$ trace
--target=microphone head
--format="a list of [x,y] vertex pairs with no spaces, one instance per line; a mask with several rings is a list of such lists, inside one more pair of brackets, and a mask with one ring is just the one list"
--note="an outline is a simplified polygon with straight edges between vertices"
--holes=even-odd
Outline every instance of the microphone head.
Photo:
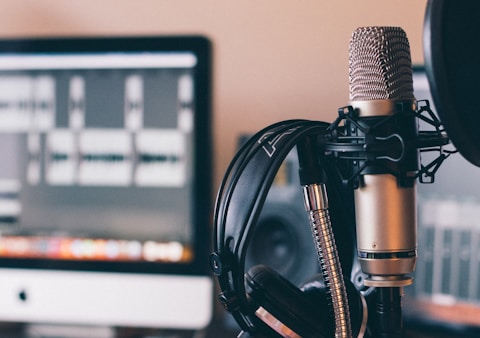
[[388,99],[399,100],[414,100],[412,69],[409,41],[403,29],[399,27],[361,27],[354,31],[351,38],[349,52],[349,73],[350,101],[357,101],[382,100]]

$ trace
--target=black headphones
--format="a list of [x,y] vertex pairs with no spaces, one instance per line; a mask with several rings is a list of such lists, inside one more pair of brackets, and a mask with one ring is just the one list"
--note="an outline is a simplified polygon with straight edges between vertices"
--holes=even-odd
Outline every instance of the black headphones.
[[[320,142],[327,133],[328,124],[324,122],[303,120],[288,120],[271,125],[258,132],[244,143],[230,163],[218,192],[214,214],[214,251],[210,258],[211,269],[217,276],[221,291],[218,299],[233,316],[244,332],[256,337],[333,337],[333,316],[321,275],[315,276],[299,288],[267,266],[256,265],[245,272],[245,260],[247,248],[256,223],[275,175],[287,155],[299,142],[307,137],[317,138]],[[359,314],[352,317],[352,330],[356,335],[360,330],[363,308],[361,296],[349,279],[345,279],[350,311]],[[349,242],[338,250],[343,250],[347,267],[344,271],[350,271],[353,254],[353,241]],[[332,169],[325,166],[325,175],[329,177],[328,171]]]

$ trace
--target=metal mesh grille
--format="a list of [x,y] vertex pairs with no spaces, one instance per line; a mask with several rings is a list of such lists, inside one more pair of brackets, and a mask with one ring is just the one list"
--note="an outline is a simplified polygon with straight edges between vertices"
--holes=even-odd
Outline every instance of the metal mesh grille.
[[350,42],[349,65],[350,100],[357,101],[383,99],[408,100],[414,99],[413,91],[412,68],[409,43],[405,32],[400,27],[362,27],[354,31]]

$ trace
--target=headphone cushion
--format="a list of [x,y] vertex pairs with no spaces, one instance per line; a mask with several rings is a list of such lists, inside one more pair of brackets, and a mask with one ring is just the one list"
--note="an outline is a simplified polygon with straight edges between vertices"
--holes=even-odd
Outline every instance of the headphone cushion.
[[325,314],[325,310],[320,310],[321,306],[327,308],[328,304],[323,302],[317,303],[318,298],[313,297],[303,292],[285,278],[270,268],[264,265],[257,265],[249,269],[245,277],[247,285],[247,292],[253,300],[286,326],[303,337],[321,337],[323,334],[327,336],[331,333],[326,325],[331,321],[327,318],[323,318],[322,313]]

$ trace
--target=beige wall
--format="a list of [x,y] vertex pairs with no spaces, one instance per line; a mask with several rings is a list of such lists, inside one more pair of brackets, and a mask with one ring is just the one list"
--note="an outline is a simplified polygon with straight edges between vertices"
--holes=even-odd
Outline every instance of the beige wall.
[[388,25],[401,26],[407,33],[411,46],[413,63],[423,63],[422,40],[422,29],[426,0],[255,0],[28,0],[0,0],[0,37],[66,35],[123,35],[188,33],[203,34],[211,38],[214,45],[214,127],[215,149],[215,184],[218,184],[228,163],[234,152],[236,139],[240,133],[255,131],[272,122],[289,118],[304,118],[330,121],[335,117],[337,108],[348,103],[348,80],[347,76],[349,39],[353,30],[359,26],[374,25]]

